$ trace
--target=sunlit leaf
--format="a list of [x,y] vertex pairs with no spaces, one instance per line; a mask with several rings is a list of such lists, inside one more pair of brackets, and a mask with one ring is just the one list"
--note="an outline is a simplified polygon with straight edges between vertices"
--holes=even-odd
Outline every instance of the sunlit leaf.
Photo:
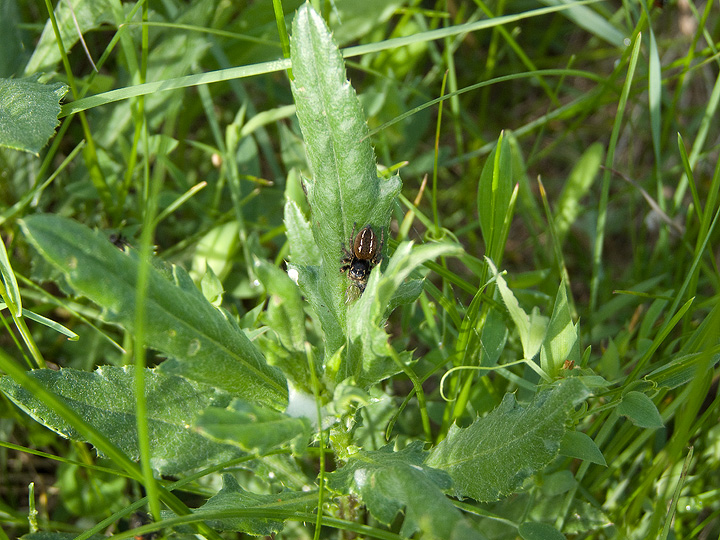
[[[203,505],[193,512],[200,517],[204,514],[212,514],[213,518],[207,520],[214,530],[243,532],[256,536],[266,536],[273,535],[282,530],[284,523],[282,519],[257,517],[237,517],[237,510],[249,509],[256,509],[260,515],[263,510],[284,511],[290,514],[297,512],[307,512],[317,506],[318,496],[316,491],[298,492],[284,492],[273,494],[257,494],[244,490],[233,476],[224,473],[223,478],[223,488]],[[222,513],[227,512],[227,517],[217,518],[218,513]]]
[[273,410],[261,407],[236,399],[227,408],[213,407],[207,408],[199,414],[195,424],[202,434],[216,441],[234,445],[248,452],[263,454],[273,449],[288,444],[297,438],[300,445],[305,446],[310,435],[310,422],[304,418],[294,418]]
[[514,394],[506,394],[501,404],[493,411],[466,428],[452,427],[446,439],[433,449],[425,462],[429,466],[447,471],[453,479],[453,488],[458,495],[471,497],[479,501],[493,501],[517,491],[527,477],[543,469],[557,454],[566,429],[565,424],[575,405],[587,397],[590,393],[578,379],[570,378],[562,381],[550,389],[542,391],[526,407],[517,403]]
[[373,516],[382,523],[389,525],[394,521],[398,513],[404,510],[405,516],[400,534],[409,537],[418,530],[426,534],[422,538],[466,540],[482,538],[463,517],[441,491],[451,487],[450,477],[442,471],[424,465],[423,461],[427,453],[422,450],[422,443],[416,441],[398,452],[393,452],[391,444],[376,451],[361,451],[351,457],[347,464],[328,476],[328,487],[344,494],[348,490],[358,494]]
[[[230,399],[229,395],[180,377],[164,375],[148,368],[145,375],[148,426],[150,443],[150,463],[160,474],[177,474],[243,455],[236,447],[211,441],[191,429],[194,414],[209,406],[226,406]],[[49,390],[59,396],[64,403],[132,459],[139,459],[137,432],[134,367],[103,366],[93,372],[65,369],[57,371],[47,369],[31,371],[30,375]],[[8,376],[0,379],[0,389],[14,402],[38,422],[71,440],[82,440],[79,434],[55,411],[49,409],[30,393],[18,385]]]
[[[261,353],[237,326],[233,318],[209,303],[183,270],[173,266],[172,273],[151,267],[144,307],[146,316],[146,343],[171,357],[161,364],[160,370],[211,385],[233,395],[279,408],[287,404],[287,384],[279,370],[267,365]],[[106,316],[132,330],[135,320],[137,279],[139,262],[136,254],[121,252],[102,235],[76,222],[54,215],[34,215],[25,219],[21,224],[27,237],[45,259],[61,272],[72,288],[104,308]]]
[[0,79],[0,146],[32,153],[38,155],[40,151],[54,134],[59,123],[58,116],[60,112],[60,101],[68,91],[68,87],[62,83],[44,84],[40,83],[37,76],[23,79]]

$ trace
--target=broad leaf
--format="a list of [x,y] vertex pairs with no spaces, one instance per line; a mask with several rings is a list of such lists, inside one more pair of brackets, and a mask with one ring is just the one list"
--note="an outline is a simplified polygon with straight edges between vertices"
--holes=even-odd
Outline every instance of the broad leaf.
[[422,450],[422,443],[417,440],[399,452],[393,452],[390,444],[377,451],[361,451],[353,455],[345,466],[328,476],[328,487],[341,493],[353,492],[358,495],[374,517],[383,524],[390,525],[395,519],[397,514],[404,509],[405,516],[400,534],[409,537],[419,530],[426,534],[422,538],[468,540],[484,538],[469,523],[442,492],[452,487],[448,474],[423,464],[426,452]]
[[[230,399],[228,395],[180,377],[168,376],[149,369],[145,373],[148,427],[150,434],[150,458],[152,467],[161,474],[178,474],[240,456],[242,452],[235,447],[211,441],[195,432],[190,427],[196,412],[211,406],[226,406]],[[93,373],[71,369],[51,370],[47,369],[31,371],[30,375],[64,401],[67,407],[74,411],[132,459],[139,459],[136,425],[134,384],[134,368],[126,367],[102,366]],[[29,392],[15,383],[9,376],[0,379],[0,388],[10,399],[41,424],[71,440],[82,440],[77,431],[60,417],[57,412],[49,409]]]
[[38,82],[38,77],[31,77],[22,79],[0,79],[0,146],[32,153],[38,155],[40,151],[54,134],[59,123],[58,116],[60,112],[60,101],[68,91],[68,87],[62,83],[44,84]]
[[648,396],[638,391],[628,391],[623,397],[621,402],[617,408],[617,412],[622,415],[626,416],[636,425],[644,428],[657,429],[663,427],[664,424],[656,406]]
[[228,408],[212,407],[203,410],[197,417],[196,426],[202,434],[216,441],[234,445],[248,452],[263,454],[275,448],[280,447],[296,440],[298,446],[304,447],[310,437],[310,422],[304,418],[295,418],[279,412],[257,406],[237,399],[232,402]]
[[568,431],[562,441],[560,452],[563,455],[570,457],[581,459],[604,466],[607,466],[604,456],[592,438],[584,433],[576,431]]
[[[261,353],[237,326],[234,319],[208,302],[183,270],[173,266],[171,276],[154,267],[150,271],[145,303],[146,343],[171,357],[161,364],[160,370],[211,385],[238,397],[280,408],[287,404],[286,382],[280,371],[267,365]],[[25,219],[21,224],[26,235],[43,257],[59,270],[72,288],[104,308],[107,315],[132,331],[135,320],[137,277],[139,262],[134,255],[121,252],[101,235],[74,221],[51,215],[35,215]]]
[[566,429],[565,424],[575,405],[585,399],[589,393],[585,386],[575,377],[561,381],[551,389],[541,391],[530,404],[524,407],[517,403],[513,394],[506,394],[501,404],[493,411],[466,428],[452,427],[446,439],[433,449],[425,462],[429,466],[447,471],[452,476],[455,491],[458,495],[471,497],[479,501],[493,501],[517,491],[527,477],[541,470],[557,455]]
[[[304,279],[305,266],[298,266],[300,286],[307,297],[318,297],[340,323],[325,329],[329,355],[339,348],[344,340],[336,332],[343,327],[346,314],[345,291],[348,286],[347,279],[340,271],[343,245],[347,245],[354,226],[359,229],[370,223],[378,235],[387,228],[393,203],[402,186],[397,176],[387,180],[378,178],[374,154],[367,135],[368,130],[360,104],[354,90],[347,80],[343,60],[323,19],[306,3],[298,11],[293,24],[291,51],[293,75],[292,90],[313,176],[304,182],[312,213],[311,228],[319,253],[316,264],[320,266],[319,280]],[[307,289],[311,286],[319,287],[318,293]],[[291,243],[291,255],[295,258],[295,248]],[[290,232],[292,223],[286,223]]]

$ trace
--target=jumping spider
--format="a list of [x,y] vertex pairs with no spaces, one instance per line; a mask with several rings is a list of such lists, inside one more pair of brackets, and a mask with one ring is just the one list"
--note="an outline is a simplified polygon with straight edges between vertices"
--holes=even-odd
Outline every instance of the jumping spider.
[[374,267],[378,265],[382,258],[382,250],[384,242],[384,232],[381,228],[381,236],[379,244],[376,235],[370,225],[367,225],[363,228],[355,235],[356,224],[354,224],[352,234],[349,240],[351,249],[349,250],[343,245],[342,249],[344,253],[342,260],[341,272],[348,272],[348,276],[354,286],[358,289],[360,294],[365,290],[370,273]]

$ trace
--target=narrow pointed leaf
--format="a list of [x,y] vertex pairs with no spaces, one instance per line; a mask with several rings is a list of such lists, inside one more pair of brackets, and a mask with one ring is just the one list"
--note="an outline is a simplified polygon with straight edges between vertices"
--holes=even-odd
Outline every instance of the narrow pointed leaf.
[[543,341],[547,325],[547,320],[548,319],[533,311],[530,316],[523,310],[518,301],[508,286],[504,278],[497,270],[492,262],[486,258],[491,271],[495,276],[497,286],[504,303],[511,317],[517,328],[523,348],[524,357],[528,360],[532,360],[538,352]]
[[347,356],[347,368],[342,377],[355,377],[357,385],[365,388],[398,372],[399,368],[396,363],[387,357],[387,346],[388,336],[385,329],[385,323],[389,314],[386,307],[395,303],[393,299],[410,273],[425,262],[443,256],[459,256],[464,252],[460,246],[447,243],[430,243],[413,247],[411,243],[406,242],[399,245],[382,274],[374,271],[361,298],[354,302],[348,316],[348,337],[350,344]]
[[[557,376],[565,361],[569,359],[578,362],[580,358],[579,351],[576,345],[578,338],[576,326],[573,324],[567,298],[566,286],[564,282],[559,287],[552,315],[549,322],[540,353],[541,368],[552,377]],[[571,354],[574,350],[576,354],[571,359]]]

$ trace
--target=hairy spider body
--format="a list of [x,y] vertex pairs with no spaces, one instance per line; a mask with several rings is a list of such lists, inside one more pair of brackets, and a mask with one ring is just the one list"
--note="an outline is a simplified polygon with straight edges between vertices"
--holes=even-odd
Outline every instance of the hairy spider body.
[[384,242],[384,231],[381,230],[381,237],[379,243],[376,235],[370,225],[367,225],[363,228],[355,235],[356,224],[354,224],[352,234],[349,240],[350,251],[343,244],[342,249],[345,255],[341,260],[342,264],[341,268],[341,272],[348,272],[348,277],[361,294],[365,290],[369,276],[373,268],[379,264],[382,258],[382,250]]

